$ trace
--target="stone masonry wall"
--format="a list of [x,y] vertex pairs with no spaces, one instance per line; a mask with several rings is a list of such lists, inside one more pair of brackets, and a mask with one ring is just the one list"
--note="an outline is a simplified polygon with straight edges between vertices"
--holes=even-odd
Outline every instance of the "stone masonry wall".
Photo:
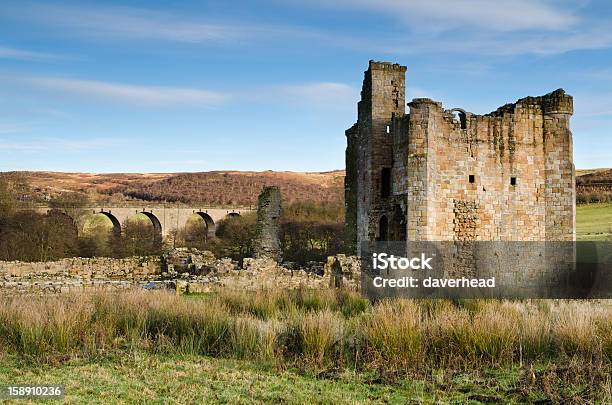
[[347,138],[347,147],[345,153],[345,158],[346,166],[344,182],[345,200],[345,234],[344,236],[346,249],[353,254],[357,251],[356,243],[357,239],[357,210],[358,188],[358,130],[357,125],[354,125],[344,132]]
[[[357,221],[356,228],[357,241],[380,238],[376,213],[395,209],[395,200],[390,196],[381,196],[383,179],[382,175],[383,169],[391,171],[393,164],[393,138],[391,134],[392,117],[402,117],[405,113],[405,67],[392,63],[370,61],[368,69],[364,74],[364,79],[361,94],[361,100],[358,104],[357,134],[355,138],[357,145],[357,153],[347,154],[347,176],[357,182],[350,187],[358,191],[352,196],[353,200],[349,205],[356,200]],[[353,169],[348,159],[357,157],[357,164],[353,163]],[[361,247],[357,245],[357,252]]]
[[33,291],[62,292],[75,289],[102,287],[124,288],[158,279],[160,272],[160,262],[158,258],[152,257],[134,257],[124,259],[102,258],[69,258],[51,262],[0,262],[0,290],[21,293]]
[[[409,229],[415,237],[433,240],[504,240],[513,241],[574,240],[574,210],[573,169],[568,110],[559,117],[552,117],[543,107],[555,99],[571,107],[571,98],[560,90],[542,97],[529,97],[501,108],[490,114],[482,116],[466,113],[465,128],[455,119],[450,111],[442,109],[441,104],[418,99],[411,103],[410,119],[415,132],[406,135],[410,139],[417,135],[408,153],[408,167],[414,169],[409,187],[415,187],[409,195],[409,211],[415,211],[414,218],[424,218],[419,222],[409,222]],[[425,133],[419,137],[418,129]]]
[[273,258],[245,259],[242,267],[228,258],[215,258],[211,252],[180,248],[172,251],[161,258],[153,257],[138,257],[123,259],[101,258],[73,258],[52,262],[37,263],[17,262],[0,262],[0,294],[30,294],[61,293],[71,291],[135,288],[174,288],[179,292],[206,292],[221,289],[233,289],[241,291],[249,291],[267,289],[287,289],[304,288],[308,289],[339,288],[358,290],[360,285],[360,262],[358,258],[344,255],[331,256],[325,264],[317,264],[316,268],[290,268],[280,265]]
[[[403,109],[405,67],[385,62],[371,62],[365,73],[357,123],[347,131],[346,226],[359,254],[361,242],[377,241],[453,241],[455,245],[445,259],[445,273],[449,275],[470,275],[474,268],[496,263],[506,267],[511,274],[517,264],[516,255],[508,254],[503,244],[497,244],[493,257],[487,252],[477,252],[477,241],[575,241],[575,177],[570,126],[570,118],[573,112],[573,98],[560,89],[540,97],[526,97],[486,115],[476,115],[458,108],[447,110],[438,102],[425,98],[412,99],[409,114],[405,114]],[[550,268],[557,268],[557,263],[573,263],[571,250],[547,249],[544,244],[533,244],[534,255]],[[535,265],[536,272],[544,272],[544,267]]]
[[257,219],[256,231],[254,243],[254,254],[256,258],[271,258],[278,262],[281,257],[280,238],[279,240],[280,230],[279,222],[281,211],[281,199],[280,188],[273,186],[263,188],[258,200]]
[[[354,210],[357,218],[355,242],[379,240],[482,241],[570,241],[575,239],[575,197],[572,140],[569,121],[573,111],[572,98],[561,89],[540,97],[528,97],[506,105],[487,115],[476,115],[459,109],[445,110],[441,103],[423,98],[411,100],[409,114],[403,113],[404,88],[405,67],[385,62],[370,62],[369,69],[365,72],[361,100],[358,105],[358,122],[347,133],[347,200],[347,227],[353,229]],[[386,196],[381,193],[384,170],[391,165],[391,195]]]

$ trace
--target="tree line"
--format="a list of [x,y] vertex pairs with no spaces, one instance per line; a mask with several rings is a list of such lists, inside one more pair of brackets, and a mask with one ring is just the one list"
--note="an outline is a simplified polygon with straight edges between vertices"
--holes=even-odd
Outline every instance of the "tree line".
[[[210,236],[206,227],[201,219],[189,222],[185,228],[170,235],[163,242],[147,218],[133,218],[121,224],[121,233],[117,232],[102,219],[88,221],[87,230],[77,224],[84,215],[89,202],[83,193],[67,192],[55,197],[48,202],[50,209],[47,213],[41,213],[27,207],[21,196],[28,195],[27,184],[0,178],[0,260],[51,261],[69,257],[120,257],[155,255],[174,247],[190,247],[211,251],[218,257],[230,257],[239,261],[253,255],[253,241],[255,234],[256,217],[254,213],[224,219],[218,223],[215,236]],[[281,220],[281,244],[284,260],[303,264],[309,261],[324,261],[326,257],[343,251],[343,205],[338,202],[292,202],[284,205]]]
[[[344,206],[338,202],[293,202],[283,206],[280,222],[280,238],[283,260],[300,264],[304,264],[310,261],[325,261],[328,256],[344,252]],[[253,256],[253,242],[255,237],[256,221],[256,213],[249,213],[238,216],[226,218],[218,223],[215,237],[205,237],[202,228],[186,226],[184,232],[177,235],[178,245],[212,251],[218,257],[229,257],[241,262],[244,258]]]
[[81,217],[88,202],[83,194],[71,192],[64,193],[48,201],[50,209],[47,213],[41,213],[29,208],[22,200],[26,186],[18,181],[9,181],[3,178],[0,181],[0,260],[43,261],[50,261],[68,257],[85,257],[102,256],[121,257],[158,254],[162,251],[161,239],[155,237],[152,225],[139,221],[126,221],[122,226],[122,233],[118,234],[101,228],[83,235],[79,235],[76,219]]

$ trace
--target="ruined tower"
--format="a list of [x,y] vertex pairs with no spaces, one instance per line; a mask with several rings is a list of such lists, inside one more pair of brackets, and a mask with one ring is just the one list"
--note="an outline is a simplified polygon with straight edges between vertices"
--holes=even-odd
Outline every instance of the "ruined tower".
[[414,99],[409,104],[409,114],[405,113],[405,67],[392,63],[371,61],[364,77],[357,123],[347,130],[345,194],[346,202],[346,232],[349,245],[359,250],[360,242],[378,240],[480,241],[571,241],[575,239],[575,194],[570,121],[573,99],[561,89],[540,97],[526,97],[486,115],[476,115],[459,108],[445,110],[441,103],[425,98]]
[[356,242],[376,235],[372,233],[377,226],[371,222],[377,212],[384,212],[392,208],[392,190],[393,140],[391,136],[391,127],[393,119],[403,117],[405,113],[405,75],[406,67],[390,63],[369,61],[369,69],[365,72],[361,95],[361,99],[358,104],[358,122],[346,132],[347,139],[345,192],[347,232],[349,246],[355,246]]
[[281,211],[281,196],[280,189],[275,186],[263,187],[258,199],[257,217],[256,232],[254,242],[254,254],[256,258],[271,258],[279,262],[281,257],[280,236],[280,227],[279,222]]

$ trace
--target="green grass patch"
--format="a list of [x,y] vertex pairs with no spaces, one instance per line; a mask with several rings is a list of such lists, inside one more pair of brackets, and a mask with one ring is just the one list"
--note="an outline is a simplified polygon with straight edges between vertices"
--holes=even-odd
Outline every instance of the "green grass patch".
[[585,204],[576,206],[576,232],[578,240],[588,240],[599,241],[612,240],[612,203],[597,203],[595,204]]
[[125,355],[96,360],[75,359],[60,364],[35,366],[15,357],[0,357],[0,384],[65,384],[67,403],[282,403],[301,404],[324,403],[522,403],[539,401],[589,401],[595,398],[589,393],[588,380],[569,383],[563,380],[563,371],[552,365],[533,366],[533,380],[530,367],[514,367],[455,373],[440,368],[418,377],[407,375],[389,382],[374,373],[344,371],[323,376],[265,366],[253,362],[188,355],[167,355],[133,352]]

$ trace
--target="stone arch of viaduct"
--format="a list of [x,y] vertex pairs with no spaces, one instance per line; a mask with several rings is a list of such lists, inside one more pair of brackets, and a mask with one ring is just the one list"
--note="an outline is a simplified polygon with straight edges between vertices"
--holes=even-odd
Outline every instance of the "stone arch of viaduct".
[[[224,218],[238,216],[252,211],[251,209],[225,208],[166,207],[105,207],[96,207],[84,208],[79,210],[79,218],[72,218],[69,210],[58,209],[63,213],[71,217],[75,223],[80,233],[86,221],[92,216],[97,214],[101,214],[107,217],[112,222],[115,233],[121,233],[121,226],[129,219],[139,214],[143,214],[149,218],[157,234],[163,237],[170,235],[173,231],[180,230],[184,228],[188,221],[194,214],[199,216],[205,224],[209,236],[214,236],[218,222]],[[38,208],[37,211],[44,213],[51,211],[51,208]]]

